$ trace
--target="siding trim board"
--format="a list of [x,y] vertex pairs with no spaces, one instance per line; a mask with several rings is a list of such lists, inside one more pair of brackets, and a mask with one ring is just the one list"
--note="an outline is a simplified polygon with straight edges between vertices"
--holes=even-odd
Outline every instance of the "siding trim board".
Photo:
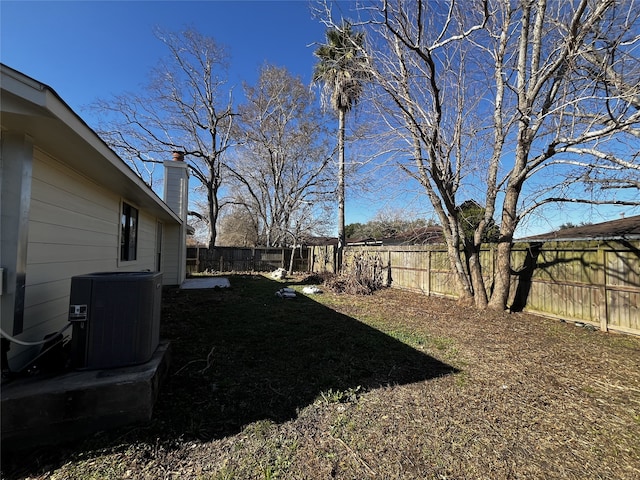
[[2,329],[16,335],[23,332],[24,303],[26,280],[26,271],[28,247],[29,216],[31,200],[33,141],[29,135],[12,133],[3,131],[0,139],[1,163],[1,195],[0,230],[3,236],[0,249],[0,263],[6,274],[6,291],[2,293],[2,304],[0,315],[2,319]]

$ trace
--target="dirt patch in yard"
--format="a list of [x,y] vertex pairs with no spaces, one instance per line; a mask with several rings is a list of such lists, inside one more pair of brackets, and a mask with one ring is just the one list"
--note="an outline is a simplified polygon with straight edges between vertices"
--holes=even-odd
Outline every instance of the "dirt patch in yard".
[[325,294],[282,299],[273,294],[287,284],[300,292],[303,286],[293,281],[277,283],[262,276],[230,276],[232,288],[220,290],[165,291],[163,310],[163,337],[172,340],[174,359],[170,376],[162,391],[151,423],[100,434],[78,444],[28,453],[19,459],[2,457],[5,478],[293,479],[364,478],[407,479],[530,478],[640,478],[640,338],[604,333],[530,315],[475,310],[448,300],[392,289],[365,296]]

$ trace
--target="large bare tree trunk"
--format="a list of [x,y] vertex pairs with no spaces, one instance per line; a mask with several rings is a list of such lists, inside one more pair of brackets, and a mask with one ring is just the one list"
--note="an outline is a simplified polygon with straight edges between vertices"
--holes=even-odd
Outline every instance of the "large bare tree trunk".
[[217,189],[209,186],[207,193],[208,198],[209,212],[209,247],[214,247],[216,243],[217,237],[217,225],[218,219],[220,212],[220,207]]
[[450,264],[454,274],[454,280],[456,284],[456,289],[458,293],[458,301],[463,304],[471,304],[473,301],[473,294],[464,267],[458,246],[452,242],[447,242],[447,252]]
[[471,283],[473,290],[473,298],[475,306],[481,309],[486,308],[488,303],[488,299],[486,291],[484,279],[482,274],[483,270],[480,261],[480,251],[479,246],[474,245],[472,241],[467,241],[468,245],[466,247],[468,267]]
[[494,276],[494,287],[489,304],[489,308],[500,310],[506,309],[509,296],[511,281],[511,255],[513,239],[513,233],[515,230],[518,222],[517,211],[517,203],[521,192],[518,184],[508,186],[503,205],[501,229],[497,248],[496,269]]
[[[640,155],[636,144],[640,134],[640,63],[638,56],[640,11],[633,0],[503,0],[393,1],[383,0],[378,8],[370,6],[358,10],[365,17],[372,14],[369,52],[378,89],[372,99],[383,121],[385,151],[396,151],[398,167],[422,186],[444,230],[448,253],[461,299],[471,296],[478,307],[507,308],[510,294],[512,241],[522,220],[552,204],[571,204],[639,206],[638,196],[631,193],[640,183]],[[494,221],[500,228],[492,293],[488,300],[478,253],[485,232]],[[484,218],[476,224],[472,242],[467,232],[460,233],[459,199],[476,201],[484,210]],[[461,255],[460,242],[465,241],[465,259]]]

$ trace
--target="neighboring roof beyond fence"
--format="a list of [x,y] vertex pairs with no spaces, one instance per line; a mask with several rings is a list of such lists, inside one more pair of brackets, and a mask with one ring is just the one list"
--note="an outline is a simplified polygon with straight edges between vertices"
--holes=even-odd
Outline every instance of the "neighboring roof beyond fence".
[[595,224],[562,229],[557,231],[519,239],[519,241],[558,241],[581,240],[636,240],[640,239],[640,215],[631,217]]

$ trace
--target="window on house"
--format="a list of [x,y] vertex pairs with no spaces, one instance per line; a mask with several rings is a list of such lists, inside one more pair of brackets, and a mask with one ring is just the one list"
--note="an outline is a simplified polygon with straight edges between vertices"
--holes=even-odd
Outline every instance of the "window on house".
[[122,206],[121,227],[121,238],[120,261],[129,261],[136,260],[137,250],[138,210],[130,205],[123,202]]

